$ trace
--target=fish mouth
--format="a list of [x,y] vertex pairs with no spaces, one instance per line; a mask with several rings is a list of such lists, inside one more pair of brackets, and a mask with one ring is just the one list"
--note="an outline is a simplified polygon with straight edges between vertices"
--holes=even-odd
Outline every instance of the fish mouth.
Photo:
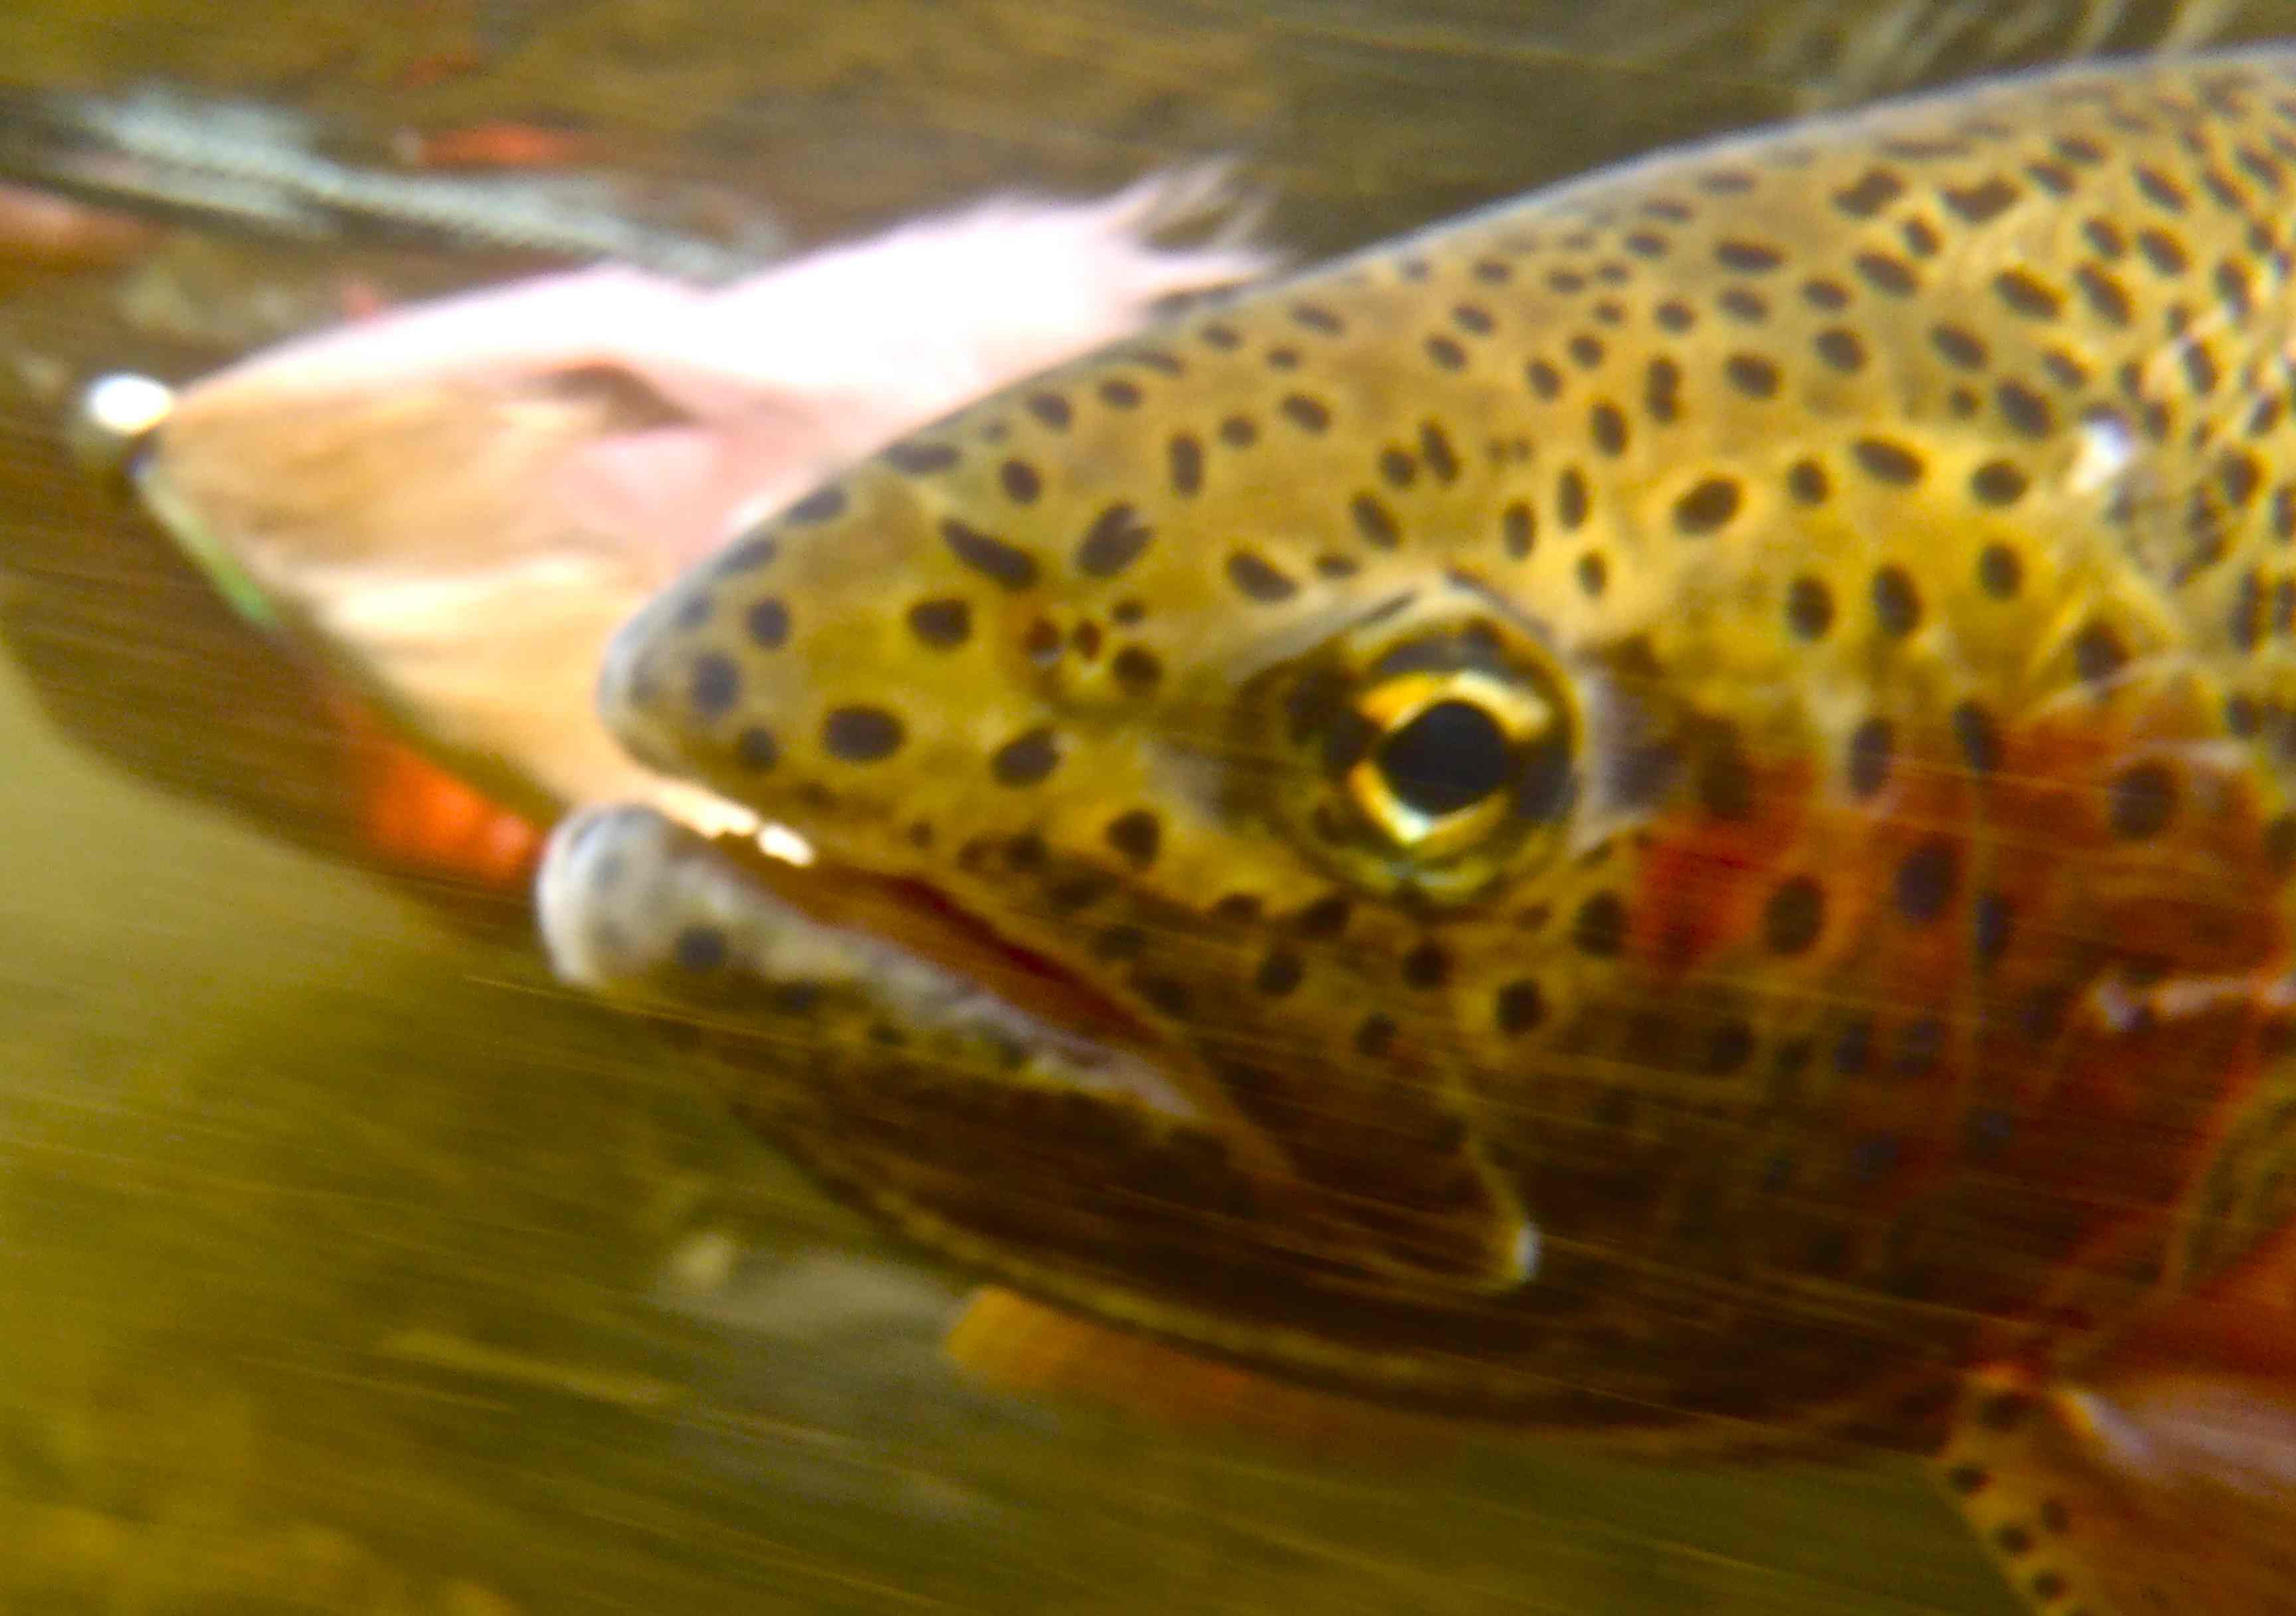
[[650,805],[618,804],[578,810],[551,835],[536,886],[542,935],[558,974],[571,984],[676,1015],[804,1016],[807,1039],[860,1045],[931,1041],[939,1067],[998,1083],[1067,1088],[1136,1103],[1178,1120],[1203,1120],[1185,1073],[1196,1063],[1174,1040],[1072,968],[1004,934],[992,921],[930,882],[816,858],[800,863],[786,828],[698,830]]

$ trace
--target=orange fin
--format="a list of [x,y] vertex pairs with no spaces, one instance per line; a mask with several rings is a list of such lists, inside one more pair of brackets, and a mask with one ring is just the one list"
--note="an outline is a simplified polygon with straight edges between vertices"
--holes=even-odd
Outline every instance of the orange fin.
[[944,1343],[947,1354],[970,1377],[1000,1390],[1114,1408],[1179,1430],[1232,1432],[1325,1451],[1411,1457],[1445,1445],[1446,1429],[1440,1423],[1285,1382],[1076,1315],[997,1286],[977,1291]]

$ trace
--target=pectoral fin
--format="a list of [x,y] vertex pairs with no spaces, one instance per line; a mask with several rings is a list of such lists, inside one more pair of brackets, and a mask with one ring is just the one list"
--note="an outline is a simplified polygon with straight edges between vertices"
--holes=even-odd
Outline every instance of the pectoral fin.
[[2216,1286],[2169,1302],[2070,1382],[2049,1382],[2017,1366],[1992,1366],[1972,1377],[1939,1472],[1948,1490],[2036,1612],[2064,1616],[2296,1616],[2296,1236],[2279,1235]]
[[1175,1430],[1233,1432],[1324,1451],[1391,1456],[1427,1451],[1443,1440],[1442,1425],[1340,1395],[1291,1383],[1049,1306],[1000,1286],[978,1291],[944,1342],[947,1354],[971,1378],[1001,1390],[1118,1409]]

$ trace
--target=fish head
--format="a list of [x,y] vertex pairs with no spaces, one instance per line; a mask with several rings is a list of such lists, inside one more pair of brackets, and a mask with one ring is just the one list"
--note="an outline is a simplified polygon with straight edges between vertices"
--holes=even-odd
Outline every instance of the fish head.
[[[2084,240],[2043,186],[1985,183],[2012,112],[2099,127],[2091,101],[2043,86],[1982,117],[1946,103],[1669,159],[1557,191],[1238,299],[1002,391],[898,442],[751,530],[652,601],[612,644],[600,692],[608,723],[641,761],[744,807],[804,865],[615,808],[570,824],[544,875],[544,924],[562,972],[679,1020],[757,1118],[829,1178],[922,1241],[1065,1306],[1345,1389],[1574,1427],[1784,1416],[1927,1384],[2079,1268],[2128,1298],[2164,1271],[2163,1233],[2257,1061],[2284,952],[2285,793],[2234,735],[2215,657],[2238,580],[2177,516],[2224,478],[2149,399],[2159,348],[2107,297],[2075,304],[2042,260]],[[1945,200],[1918,230],[1874,221],[1919,180]]]
[[1769,1063],[1746,959],[1814,946],[1824,898],[1777,858],[1800,839],[1818,773],[1806,688],[1784,677],[1774,554],[1791,531],[1720,543],[1707,535],[1768,495],[1706,468],[1659,479],[1641,507],[1598,511],[1524,429],[1491,436],[1473,422],[1521,417],[1521,376],[1504,408],[1466,392],[1405,408],[1425,356],[1387,340],[1411,289],[1365,285],[1340,310],[1317,300],[1224,316],[1054,373],[900,442],[750,532],[652,603],[613,643],[601,684],[605,717],[637,759],[740,804],[807,849],[802,868],[613,809],[570,826],[545,883],[545,925],[570,975],[704,1015],[757,1070],[802,1050],[792,1073],[743,1085],[808,1158],[914,1233],[1061,1294],[1188,1316],[1195,1340],[1247,1294],[1269,1321],[1331,1315],[1436,1332],[1473,1315],[1600,1314],[1610,1266],[1672,1240],[1687,1117],[1708,1136],[1761,1106]]

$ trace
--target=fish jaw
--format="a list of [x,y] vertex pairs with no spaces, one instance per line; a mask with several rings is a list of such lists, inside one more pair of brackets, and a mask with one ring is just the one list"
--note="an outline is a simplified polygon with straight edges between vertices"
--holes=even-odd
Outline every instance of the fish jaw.
[[[1095,1005],[1071,1005],[1066,1027],[1017,992],[1000,994],[849,918],[824,917],[758,880],[770,836],[708,838],[645,805],[611,805],[578,811],[554,830],[537,888],[539,926],[554,968],[565,980],[611,997],[670,1001],[665,980],[684,984],[716,978],[722,991],[782,1000],[784,1013],[828,1024],[832,1038],[853,1024],[822,1004],[841,998],[881,1018],[870,1030],[880,1041],[890,1031],[936,1037],[946,1046],[940,1060],[999,1072],[997,1081],[1119,1096],[1177,1122],[1201,1122],[1201,1113],[1141,1055],[1125,1047],[1122,1021]],[[788,864],[783,883],[799,890],[840,877]]]
[[[948,1141],[927,1134],[941,1105],[996,1140],[1027,1139],[1043,1177],[1016,1184],[1024,1201],[1052,1194],[1037,1239],[1049,1238],[1062,1184],[1092,1183],[1094,1153],[1120,1153],[1128,1195],[1153,1185],[1158,1220],[1173,1220],[1197,1240],[1224,1229],[1234,1261],[1320,1274],[1326,1286],[1392,1291],[1508,1287],[1528,1279],[1538,1259],[1537,1230],[1517,1218],[1483,1271],[1468,1276],[1347,1249],[1357,1238],[1343,1212],[1308,1192],[1282,1151],[1226,1097],[1188,1045],[1061,964],[995,933],[934,890],[820,859],[775,825],[706,835],[644,804],[581,809],[552,833],[536,885],[541,934],[561,979],[681,1024],[735,1084],[737,1095],[817,1166],[906,1225],[960,1232],[977,1194],[957,1174],[928,1170]],[[1086,1220],[1104,1242],[1115,1233],[1104,1210]]]

